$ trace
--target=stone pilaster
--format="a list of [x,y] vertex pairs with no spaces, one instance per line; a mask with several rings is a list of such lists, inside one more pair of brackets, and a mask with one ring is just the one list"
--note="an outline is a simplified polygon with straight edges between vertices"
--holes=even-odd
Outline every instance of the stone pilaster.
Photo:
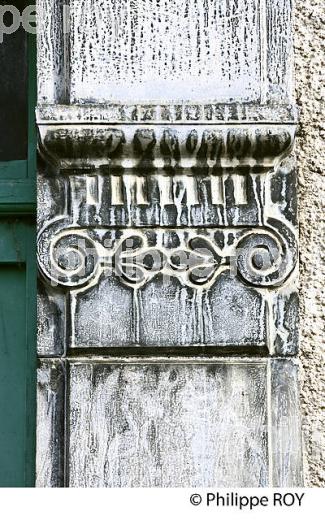
[[40,271],[39,310],[39,418],[38,481],[39,486],[294,486],[302,483],[297,363],[298,335],[296,180],[293,150],[297,117],[292,98],[291,4],[283,0],[157,2],[155,11],[125,2],[71,1],[68,5],[40,0],[39,9],[47,23],[39,35],[39,102],[37,112],[39,132],[39,229],[38,252]]

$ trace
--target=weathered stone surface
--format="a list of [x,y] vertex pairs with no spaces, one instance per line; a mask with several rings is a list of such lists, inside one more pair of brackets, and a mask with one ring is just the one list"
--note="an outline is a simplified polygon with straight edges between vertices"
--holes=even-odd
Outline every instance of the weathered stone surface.
[[[302,481],[301,467],[297,461],[301,447],[301,433],[296,412],[297,397],[296,368],[293,362],[274,360],[271,365],[266,361],[233,360],[215,361],[194,360],[145,363],[140,359],[135,362],[101,362],[73,361],[69,369],[69,450],[68,477],[70,486],[86,487],[139,486],[184,486],[220,487],[239,486],[299,486]],[[268,405],[271,411],[268,416]]]
[[163,98],[169,101],[200,100],[218,99],[228,101],[235,99],[242,101],[253,101],[258,99],[260,94],[260,35],[258,22],[258,0],[232,2],[209,0],[205,3],[188,0],[179,0],[130,2],[126,0],[115,2],[100,1],[95,4],[88,0],[72,2],[71,53],[71,99],[73,103],[89,101],[149,101],[156,102]]
[[303,475],[302,456],[302,436],[300,416],[298,376],[298,363],[284,358],[280,359],[272,359],[270,362],[270,396],[271,408],[270,412],[271,416],[269,419],[272,426],[272,430],[270,443],[272,447],[270,457],[272,460],[272,485],[276,487],[285,487],[289,486],[298,487],[302,486],[304,481]]
[[37,471],[36,480],[36,486],[41,487],[63,487],[65,475],[65,402],[66,368],[65,364],[62,360],[56,359],[42,359],[40,363],[37,373],[38,390],[37,395],[37,454],[36,467]]
[[66,103],[70,95],[69,90],[69,75],[68,71],[69,67],[68,59],[69,51],[69,42],[68,35],[69,31],[68,10],[63,7],[68,5],[67,0],[36,0],[37,12],[37,22],[38,26],[37,43],[39,60],[37,72],[38,78],[38,103],[46,102],[53,104],[61,102]]
[[[42,160],[39,172],[39,220],[38,258],[42,280],[39,308],[39,355],[55,357],[66,369],[64,407],[61,386],[52,408],[44,409],[47,393],[41,388],[40,417],[44,417],[46,431],[59,430],[60,442],[50,470],[41,469],[46,452],[55,450],[54,442],[39,443],[39,485],[126,486],[235,486],[298,485],[302,483],[297,371],[294,359],[298,351],[297,240],[296,175],[292,152],[297,114],[292,102],[291,3],[284,0],[199,2],[155,2],[155,12],[135,2],[70,1],[71,30],[65,33],[63,5],[40,0],[52,30],[42,29],[39,38],[39,104],[37,112]],[[64,433],[56,418],[64,414],[66,424]],[[161,45],[168,32],[168,45]],[[60,467],[64,458],[64,480]]]
[[[301,430],[297,410],[299,397],[296,362],[283,359],[261,360],[230,358],[217,359],[191,358],[148,360],[119,358],[107,360],[73,360],[64,362],[42,359],[38,373],[38,470],[37,481],[39,486],[107,487],[120,486],[144,487],[158,486],[247,487],[270,486],[290,487],[302,485],[303,479],[301,461]],[[64,464],[64,453],[69,457]],[[68,410],[67,422],[63,419]]]
[[[294,286],[286,292],[293,295],[286,304],[280,302],[284,299],[276,287],[282,285],[294,268],[296,259],[295,246],[288,229],[282,236],[270,228],[256,228],[255,233],[240,227],[226,233],[222,230],[179,230],[164,232],[150,230],[127,232],[113,230],[102,234],[100,228],[69,228],[66,222],[57,220],[40,235],[39,248],[40,265],[52,284],[70,288],[70,311],[71,347],[88,347],[148,346],[177,347],[195,345],[239,347],[267,347],[272,353],[274,339],[277,352],[285,354],[295,353],[295,335],[282,334],[296,321],[294,307]],[[274,325],[280,329],[276,338],[266,337],[266,311],[270,322],[275,312]],[[275,293],[265,294],[263,287],[275,288]],[[287,231],[289,236],[280,249],[278,239],[284,239]]]
[[268,484],[266,393],[266,365],[258,364],[178,365],[171,364],[129,365],[90,364],[78,362],[70,366],[69,485],[80,487],[120,486],[124,487],[231,486],[264,486]]
[[38,313],[38,342],[37,340],[38,354],[41,356],[60,356],[64,355],[66,348],[65,323],[66,319],[66,298],[62,291],[55,288],[46,287],[40,279],[38,286],[38,295],[37,299]]
[[72,348],[120,348],[134,346],[158,353],[159,347],[168,347],[175,351],[183,351],[188,347],[195,346],[208,347],[207,352],[219,347],[221,352],[229,350],[261,352],[267,351],[265,304],[257,292],[235,283],[229,275],[225,273],[220,276],[218,283],[208,291],[196,290],[185,286],[176,279],[165,280],[161,275],[141,289],[127,290],[114,278],[107,279],[92,288],[88,294],[77,293],[72,301],[73,308],[72,321]]
[[39,104],[36,111],[39,124],[62,124],[62,122],[73,124],[84,123],[105,123],[109,124],[126,123],[148,123],[170,124],[190,122],[223,124],[222,125],[237,123],[245,124],[264,123],[283,124],[297,122],[298,118],[297,107],[287,102],[283,104],[225,103],[216,102],[212,103],[183,103],[179,104],[165,103],[158,103],[129,104],[111,103],[73,105],[49,104]]
[[231,127],[212,121],[209,126],[202,125],[194,121],[192,126],[180,125],[181,121],[174,124],[154,126],[149,123],[138,125],[115,125],[110,128],[108,124],[96,125],[84,124],[83,121],[73,125],[49,123],[43,122],[39,124],[42,150],[46,159],[51,161],[62,170],[78,170],[90,173],[105,167],[105,173],[118,174],[122,171],[139,174],[161,173],[202,175],[233,172],[244,173],[264,173],[278,165],[283,157],[292,149],[295,131],[294,126],[287,124],[282,126],[263,123],[248,126],[237,124]]
[[193,0],[128,2],[127,0],[107,2],[103,0],[71,0],[65,9],[63,0],[37,0],[40,17],[40,34],[38,38],[38,46],[41,66],[39,70],[39,103],[100,103],[111,101],[133,104],[140,101],[159,103],[162,99],[166,102],[224,102],[291,103],[293,99],[292,66],[291,56],[292,50],[291,3],[286,0],[238,0],[229,2],[228,0],[197,2]]

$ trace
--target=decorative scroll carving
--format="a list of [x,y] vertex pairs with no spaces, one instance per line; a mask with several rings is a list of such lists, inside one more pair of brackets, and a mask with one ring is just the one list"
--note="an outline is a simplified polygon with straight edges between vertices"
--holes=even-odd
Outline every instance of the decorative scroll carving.
[[53,240],[47,253],[49,257],[51,266],[51,278],[59,284],[70,286],[78,286],[83,285],[90,281],[95,275],[98,268],[99,260],[95,243],[85,234],[76,229],[75,233],[68,234],[66,231]]
[[[126,284],[132,287],[141,287],[161,272],[167,276],[177,277],[185,284],[192,287],[211,286],[227,265],[234,273],[238,273],[244,282],[259,287],[272,287],[281,285],[293,270],[296,262],[296,246],[294,238],[290,230],[281,226],[283,234],[272,228],[246,229],[226,229],[174,231],[131,230],[107,233],[108,229],[96,229],[64,228],[61,223],[56,222],[44,230],[39,239],[39,261],[42,272],[53,283],[72,288],[87,286],[103,272],[107,275],[113,272]],[[215,236],[221,234],[226,245],[222,248],[217,244]]]
[[265,233],[264,229],[246,234],[237,245],[237,265],[240,276],[248,283],[257,286],[267,287],[278,286],[282,284],[295,267],[297,260],[297,246],[295,238],[292,232],[286,226],[282,225],[273,219],[269,219],[267,224],[273,224],[275,228],[281,228],[282,234],[278,232]]

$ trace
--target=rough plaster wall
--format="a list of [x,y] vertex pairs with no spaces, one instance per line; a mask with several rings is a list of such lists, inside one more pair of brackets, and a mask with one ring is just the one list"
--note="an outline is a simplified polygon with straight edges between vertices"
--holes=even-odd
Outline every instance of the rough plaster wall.
[[300,197],[301,303],[301,359],[304,370],[301,392],[304,429],[306,468],[306,486],[325,486],[325,442],[324,438],[325,424],[324,401],[325,388],[324,377],[324,344],[325,336],[324,281],[325,277],[324,260],[324,212],[325,190],[324,173],[325,169],[324,152],[324,127],[325,113],[324,90],[325,12],[323,0],[296,0],[295,33],[296,75],[297,100],[300,107],[300,128],[297,141]]

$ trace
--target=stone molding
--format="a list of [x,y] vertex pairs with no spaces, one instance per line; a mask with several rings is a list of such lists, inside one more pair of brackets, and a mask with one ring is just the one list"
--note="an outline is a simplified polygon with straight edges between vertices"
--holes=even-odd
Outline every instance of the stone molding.
[[166,125],[150,126],[146,124],[140,125],[117,125],[113,126],[93,124],[41,124],[39,126],[40,140],[40,150],[43,156],[57,168],[88,171],[95,170],[103,166],[109,167],[108,173],[134,172],[140,174],[159,172],[174,173],[192,173],[196,175],[211,173],[222,173],[225,169],[240,173],[263,173],[277,166],[292,149],[294,143],[295,125],[254,124],[248,125]]

